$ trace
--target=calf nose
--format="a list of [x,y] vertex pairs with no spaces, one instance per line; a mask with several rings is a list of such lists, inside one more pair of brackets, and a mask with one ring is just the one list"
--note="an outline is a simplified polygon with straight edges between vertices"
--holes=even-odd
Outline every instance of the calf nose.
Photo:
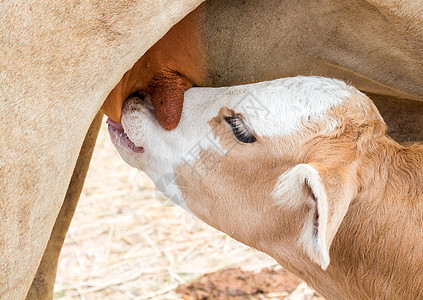
[[144,90],[138,90],[129,96],[124,102],[122,106],[123,108],[129,101],[133,101],[136,103],[148,108],[153,111],[154,111],[154,107],[152,103],[152,99],[151,94],[148,93]]

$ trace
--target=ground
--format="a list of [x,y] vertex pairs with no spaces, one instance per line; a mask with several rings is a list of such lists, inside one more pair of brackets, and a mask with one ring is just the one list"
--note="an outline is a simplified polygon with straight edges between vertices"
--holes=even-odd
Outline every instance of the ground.
[[317,295],[292,275],[280,268],[272,258],[235,241],[205,224],[179,207],[171,206],[154,188],[153,184],[146,175],[126,165],[118,156],[109,139],[106,127],[102,126],[80,202],[63,248],[59,264],[55,292],[55,299],[186,299],[317,299]]

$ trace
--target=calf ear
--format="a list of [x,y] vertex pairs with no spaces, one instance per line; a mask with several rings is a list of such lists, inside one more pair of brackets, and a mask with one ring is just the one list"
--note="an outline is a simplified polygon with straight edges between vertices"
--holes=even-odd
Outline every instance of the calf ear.
[[320,164],[299,164],[282,174],[279,179],[272,194],[278,206],[282,209],[293,209],[302,207],[306,207],[306,213],[301,221],[303,220],[302,230],[298,241],[300,246],[310,258],[314,262],[321,266],[322,269],[326,269],[330,263],[329,253],[329,249],[333,239],[348,209],[349,205],[355,194],[355,186],[354,181],[345,170]]

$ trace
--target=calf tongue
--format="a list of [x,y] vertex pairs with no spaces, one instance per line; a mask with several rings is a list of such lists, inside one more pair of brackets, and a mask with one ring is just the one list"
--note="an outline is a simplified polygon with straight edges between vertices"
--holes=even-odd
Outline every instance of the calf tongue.
[[115,130],[121,133],[124,133],[124,130],[122,124],[115,122],[109,118],[108,118],[106,122],[109,125],[115,129],[117,129]]
[[106,122],[109,126],[113,128],[121,137],[123,142],[133,151],[137,153],[142,153],[144,152],[144,148],[143,147],[139,147],[137,146],[132,142],[124,131],[123,126],[119,123],[112,121],[109,117]]

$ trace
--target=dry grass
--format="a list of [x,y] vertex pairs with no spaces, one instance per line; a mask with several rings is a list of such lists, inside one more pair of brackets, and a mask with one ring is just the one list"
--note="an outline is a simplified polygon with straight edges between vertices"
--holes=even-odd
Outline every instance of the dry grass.
[[178,299],[182,297],[173,291],[178,285],[194,279],[204,273],[214,271],[224,267],[242,267],[246,270],[259,270],[265,267],[277,267],[274,260],[233,240],[200,221],[179,207],[164,206],[160,201],[165,202],[164,198],[157,197],[153,184],[146,175],[127,166],[120,158],[110,142],[107,131],[104,125],[101,130],[82,196],[61,254],[55,290],[55,299]]

